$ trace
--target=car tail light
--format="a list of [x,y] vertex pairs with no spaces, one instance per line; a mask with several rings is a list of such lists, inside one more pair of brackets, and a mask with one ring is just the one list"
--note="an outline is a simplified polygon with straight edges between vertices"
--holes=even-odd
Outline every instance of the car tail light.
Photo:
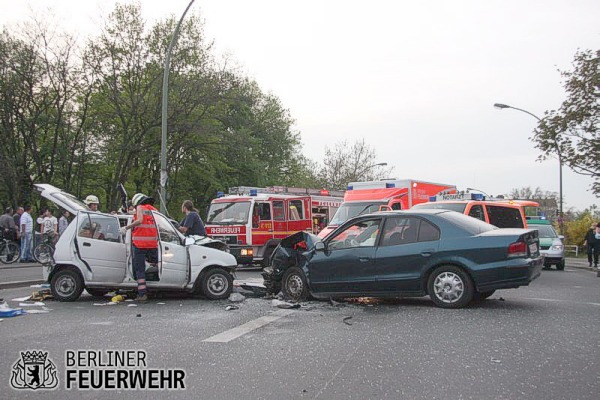
[[527,256],[527,247],[525,242],[515,242],[511,244],[510,244],[508,248],[508,257],[523,257]]

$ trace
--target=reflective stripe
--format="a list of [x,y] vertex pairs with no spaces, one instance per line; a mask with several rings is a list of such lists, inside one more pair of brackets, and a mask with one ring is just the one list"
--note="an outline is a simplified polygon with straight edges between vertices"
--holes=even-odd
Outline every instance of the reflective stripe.
[[148,210],[144,210],[141,212],[145,215],[152,215],[152,211]]
[[133,228],[155,228],[155,225],[153,224],[140,224]]
[[159,238],[155,236],[153,237],[142,237],[136,236],[135,239],[137,241],[157,241],[158,239]]

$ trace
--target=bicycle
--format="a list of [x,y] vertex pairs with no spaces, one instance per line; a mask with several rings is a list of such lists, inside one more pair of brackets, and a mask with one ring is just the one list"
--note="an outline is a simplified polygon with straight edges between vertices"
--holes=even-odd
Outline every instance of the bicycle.
[[10,264],[15,262],[20,259],[20,248],[11,238],[7,238],[0,228],[0,262],[4,264]]
[[33,252],[33,256],[36,261],[42,264],[50,263],[53,261],[54,245],[54,235],[46,233],[42,235],[42,239],[41,243],[37,244]]

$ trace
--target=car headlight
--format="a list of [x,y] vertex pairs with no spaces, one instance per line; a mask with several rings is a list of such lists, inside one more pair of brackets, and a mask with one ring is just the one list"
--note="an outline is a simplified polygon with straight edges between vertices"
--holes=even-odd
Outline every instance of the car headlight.
[[562,251],[563,249],[563,245],[552,245],[551,248],[552,250],[557,251]]

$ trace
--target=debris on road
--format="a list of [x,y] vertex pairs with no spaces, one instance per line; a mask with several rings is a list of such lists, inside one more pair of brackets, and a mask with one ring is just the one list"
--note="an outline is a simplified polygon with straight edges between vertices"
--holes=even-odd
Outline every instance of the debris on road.
[[238,310],[239,308],[238,306],[230,305],[226,307],[225,310],[228,311],[234,310]]
[[491,362],[497,363],[501,363],[502,361],[498,359],[492,357],[491,360]]
[[297,303],[291,303],[275,299],[273,299],[271,303],[272,306],[275,307],[282,309],[296,309],[301,307],[301,305]]
[[45,303],[41,302],[27,303],[21,302],[23,303],[19,303],[19,307],[37,306],[45,306]]
[[48,310],[44,310],[32,309],[33,310],[28,310],[24,313],[29,314],[40,314],[49,313],[49,311]]
[[119,303],[120,302],[125,301],[126,297],[122,295],[116,295],[111,298],[111,302],[115,303]]
[[31,296],[27,296],[25,297],[15,298],[10,301],[18,302],[29,301]]
[[237,303],[243,302],[245,300],[245,296],[239,293],[232,293],[229,297],[228,299],[230,302]]
[[167,304],[163,302],[159,302],[159,303],[156,304],[158,305],[163,305]]
[[340,305],[340,302],[338,302],[334,300],[330,296],[329,301],[329,303],[334,307],[336,307]]
[[136,317],[142,317],[142,314],[137,314]]
[[33,292],[32,295],[29,300],[32,301],[40,301],[53,300],[53,296],[50,289],[44,289],[42,290]]
[[6,302],[2,302],[1,304],[0,302],[0,317],[9,318],[9,317],[13,317],[24,314],[24,310],[21,308],[16,309],[10,308]]
[[46,283],[44,284],[39,284],[31,285],[28,287],[33,288],[50,288],[50,284]]
[[353,318],[352,316],[346,316],[343,318],[343,322],[344,324],[352,326],[352,324],[349,320]]
[[137,304],[128,304],[127,307],[137,307]]

